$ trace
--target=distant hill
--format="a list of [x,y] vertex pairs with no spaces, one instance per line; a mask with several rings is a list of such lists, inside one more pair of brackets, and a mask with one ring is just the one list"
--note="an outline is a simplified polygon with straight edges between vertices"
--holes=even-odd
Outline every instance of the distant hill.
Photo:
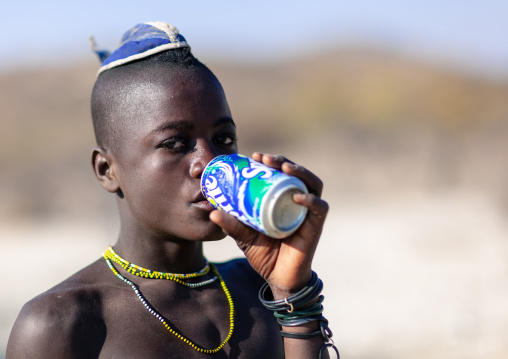
[[[362,49],[339,49],[333,52],[317,54],[289,62],[257,65],[217,62],[208,64],[222,82],[239,129],[240,149],[244,154],[255,150],[291,153],[293,157],[317,170],[320,175],[333,180],[331,189],[341,191],[358,191],[412,187],[432,189],[438,186],[472,186],[504,193],[508,173],[502,159],[508,148],[508,83],[477,77],[405,58],[392,53]],[[94,144],[89,108],[89,98],[97,68],[96,63],[56,69],[46,69],[0,73],[0,199],[0,216],[10,219],[65,213],[83,213],[109,206],[109,198],[101,192],[92,175],[89,163],[89,153]]]

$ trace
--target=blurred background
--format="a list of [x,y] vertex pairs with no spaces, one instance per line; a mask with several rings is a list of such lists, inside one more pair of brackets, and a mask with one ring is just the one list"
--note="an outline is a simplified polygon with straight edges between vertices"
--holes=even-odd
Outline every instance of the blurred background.
[[[191,44],[195,55],[212,69],[223,83],[238,129],[241,153],[260,151],[283,154],[314,171],[325,183],[324,197],[332,207],[313,266],[325,282],[325,311],[343,358],[508,358],[508,169],[504,155],[508,152],[508,48],[506,44],[508,2],[500,0],[354,1],[194,1],[186,3],[171,1],[120,2],[76,1],[29,1],[3,3],[0,27],[2,34],[0,57],[0,269],[3,275],[0,293],[0,359],[4,356],[9,333],[21,305],[99,257],[108,244],[114,244],[119,226],[113,197],[100,188],[92,173],[89,158],[94,142],[89,110],[89,98],[99,63],[89,48],[88,37],[93,34],[100,45],[113,50],[123,32],[140,21],[165,21],[174,24]],[[220,261],[241,255],[231,238],[205,247],[210,260]]]

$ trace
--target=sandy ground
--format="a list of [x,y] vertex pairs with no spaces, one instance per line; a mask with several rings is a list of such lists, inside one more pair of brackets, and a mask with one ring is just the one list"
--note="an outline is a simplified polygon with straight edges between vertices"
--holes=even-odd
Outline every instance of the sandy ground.
[[[426,196],[390,196],[375,199],[337,198],[328,199],[332,209],[313,266],[325,282],[325,313],[329,321],[343,358],[432,358],[463,359],[472,358],[499,359],[508,357],[508,239],[508,227],[503,214],[492,200],[480,193],[458,193],[449,192]],[[98,257],[115,236],[116,224],[101,225],[91,222],[54,221],[41,224],[2,224],[0,231],[0,261],[4,280],[0,296],[0,359],[4,356],[9,331],[23,303],[71,274]],[[242,255],[230,238],[208,245],[205,249],[209,259],[219,261]]]

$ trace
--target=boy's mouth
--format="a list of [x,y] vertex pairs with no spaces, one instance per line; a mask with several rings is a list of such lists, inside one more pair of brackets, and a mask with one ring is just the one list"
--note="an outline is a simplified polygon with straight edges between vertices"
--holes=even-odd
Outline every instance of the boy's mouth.
[[214,208],[208,200],[206,200],[206,199],[200,191],[199,195],[196,196],[192,202],[192,204],[203,210],[210,211],[214,210]]

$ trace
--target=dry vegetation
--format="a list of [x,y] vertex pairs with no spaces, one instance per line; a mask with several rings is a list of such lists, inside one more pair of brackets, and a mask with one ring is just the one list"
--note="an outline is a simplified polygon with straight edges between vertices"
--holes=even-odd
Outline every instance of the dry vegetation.
[[[508,85],[405,59],[392,54],[373,51],[349,49],[327,53],[287,63],[253,66],[225,63],[209,63],[223,83],[239,128],[241,151],[247,153],[254,150],[288,153],[301,162],[308,164],[329,181],[329,190],[350,192],[427,190],[444,187],[470,186],[490,192],[501,199],[507,197],[506,187],[508,172],[501,161],[508,146]],[[90,64],[66,68],[0,74],[0,128],[2,135],[0,146],[1,215],[5,218],[15,219],[62,212],[79,214],[100,210],[104,199],[94,183],[88,162],[89,152],[94,143],[89,111],[89,97],[97,66]]]

